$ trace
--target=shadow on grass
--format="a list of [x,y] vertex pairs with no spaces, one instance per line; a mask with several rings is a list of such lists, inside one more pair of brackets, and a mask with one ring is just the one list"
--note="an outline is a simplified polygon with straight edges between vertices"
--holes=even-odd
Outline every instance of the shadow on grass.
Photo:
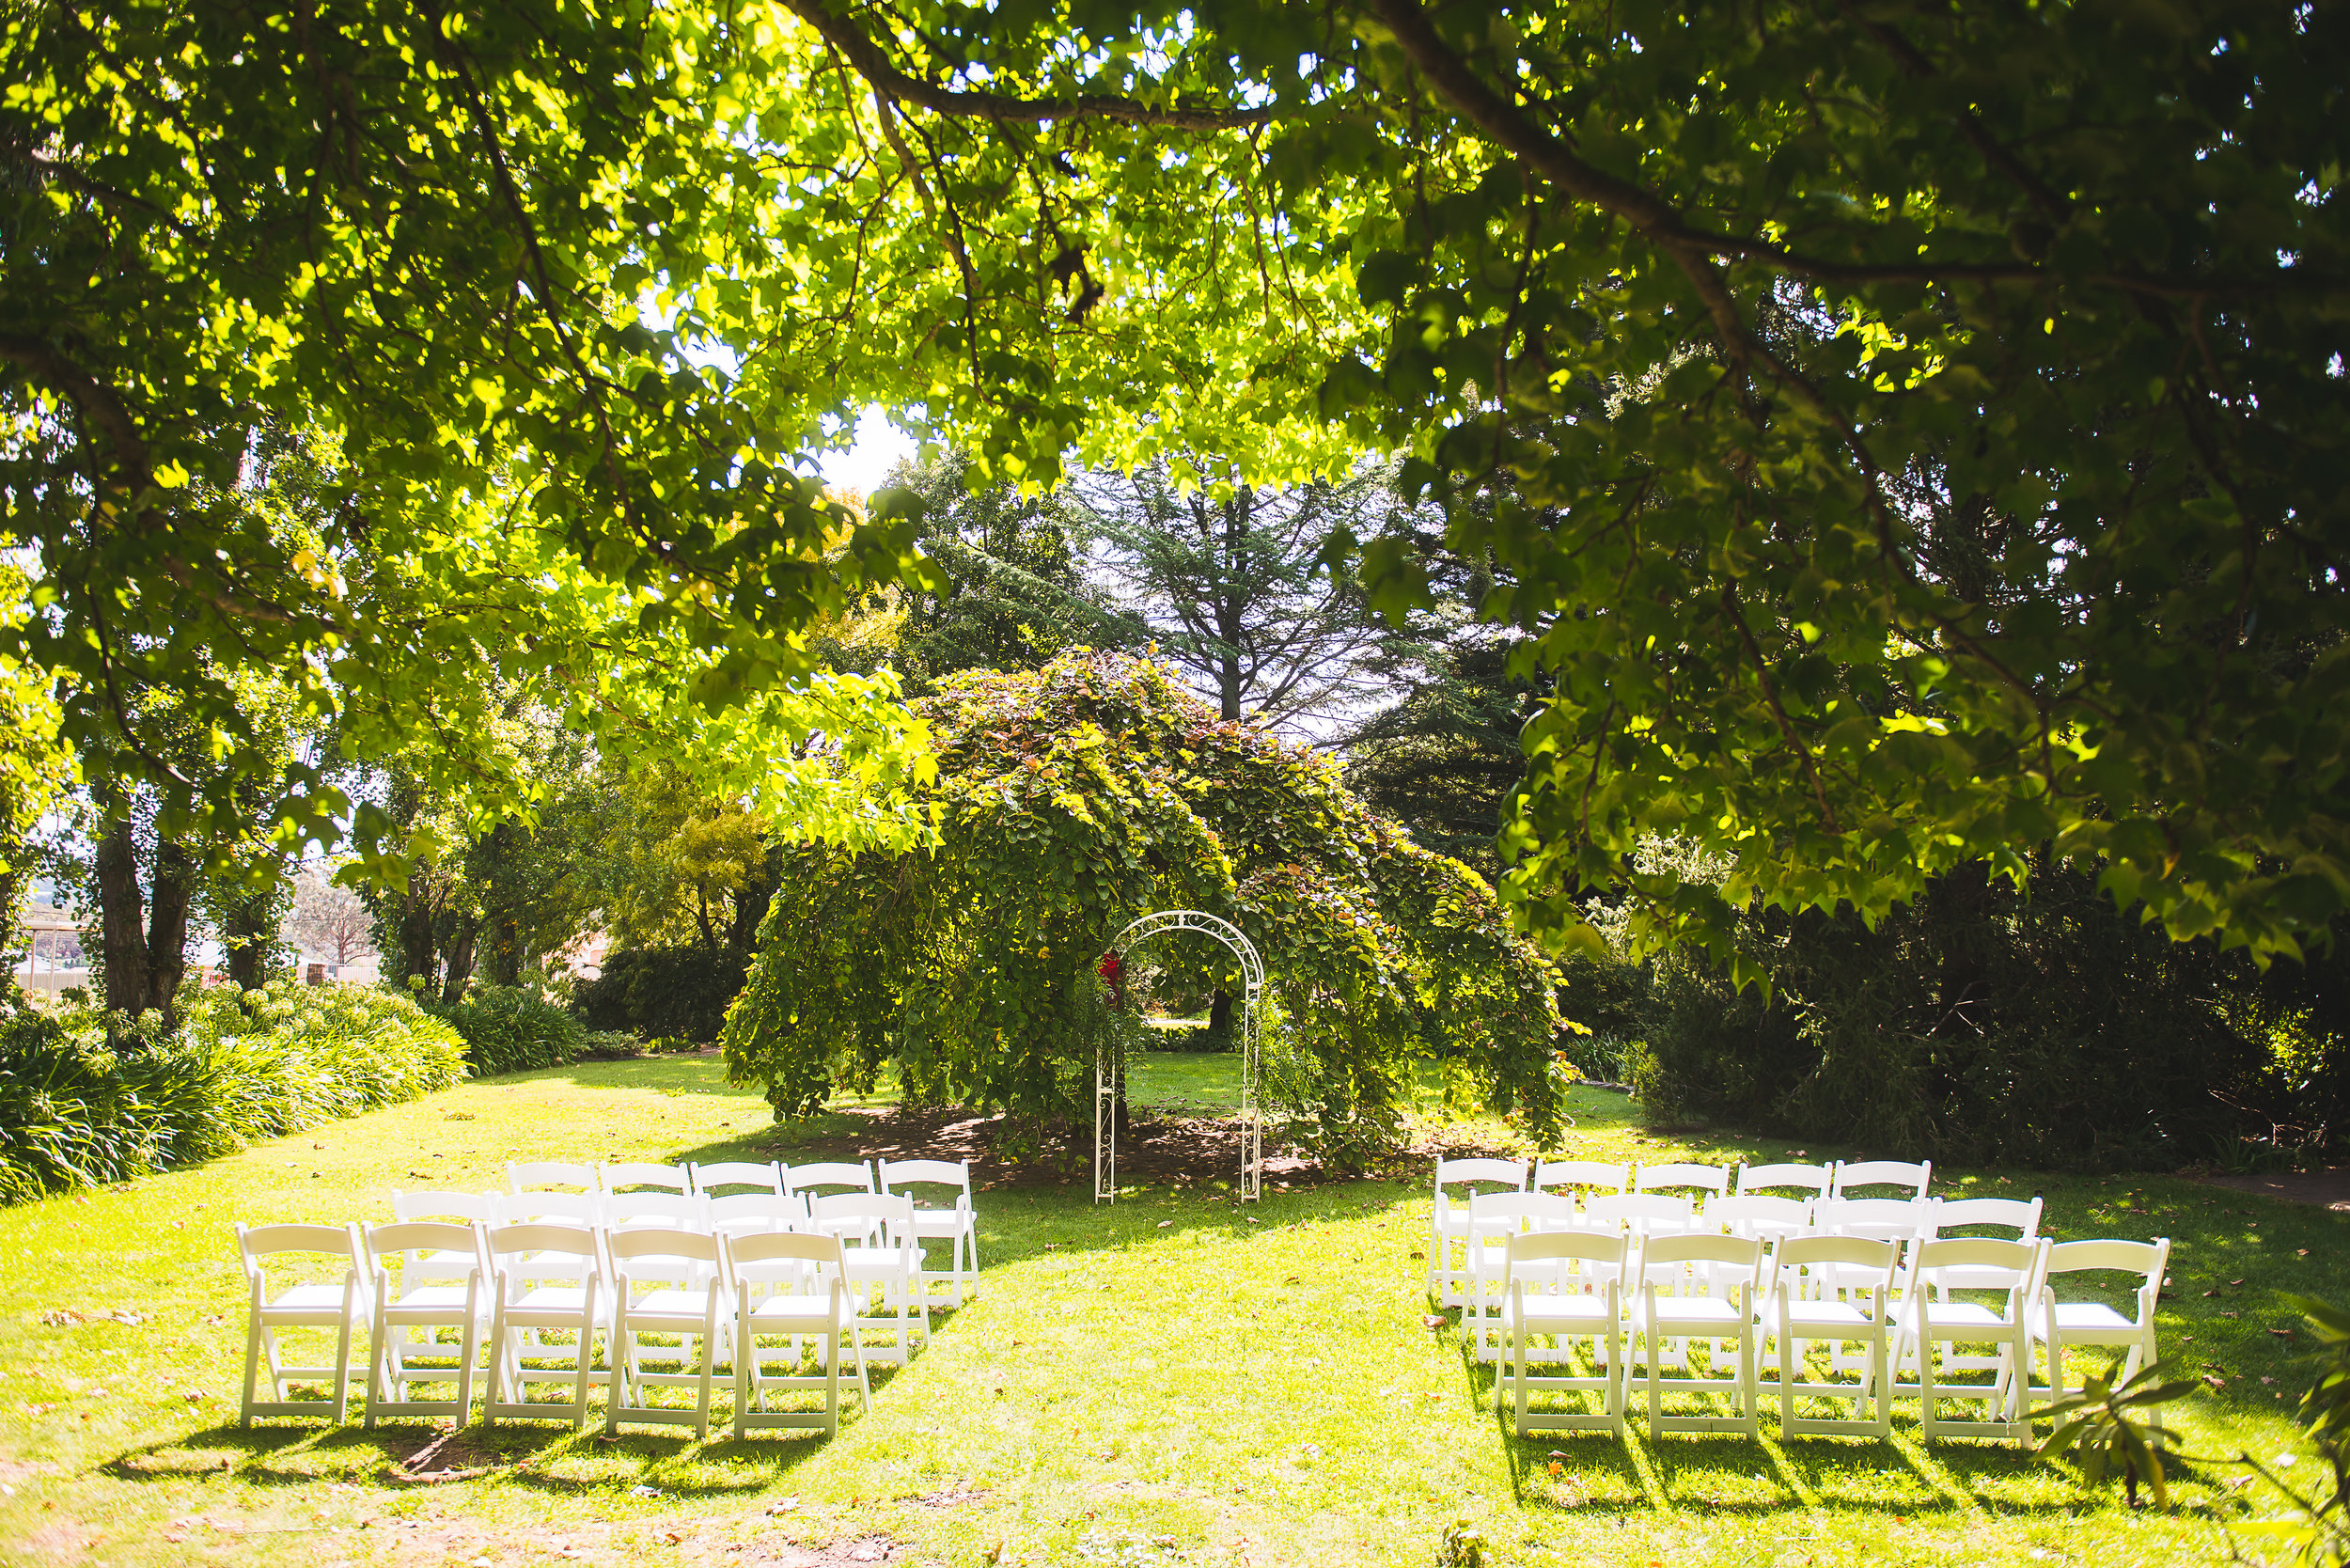
[[[831,1449],[833,1441],[822,1430],[766,1432],[736,1439],[723,1415],[714,1415],[709,1438],[624,1427],[616,1437],[606,1437],[599,1423],[576,1432],[566,1423],[470,1423],[460,1430],[425,1422],[306,1427],[219,1425],[127,1450],[98,1467],[111,1477],[136,1482],[212,1478],[267,1487],[298,1487],[343,1478],[369,1481],[396,1491],[427,1493],[456,1482],[489,1482],[569,1497],[626,1485],[650,1485],[673,1495],[701,1498],[754,1494]],[[569,1461],[599,1466],[605,1474],[566,1475],[552,1468]],[[435,1469],[417,1475],[405,1466],[429,1450]],[[851,1433],[856,1419],[853,1400],[841,1431]],[[715,1462],[734,1468],[713,1475],[700,1467]]]

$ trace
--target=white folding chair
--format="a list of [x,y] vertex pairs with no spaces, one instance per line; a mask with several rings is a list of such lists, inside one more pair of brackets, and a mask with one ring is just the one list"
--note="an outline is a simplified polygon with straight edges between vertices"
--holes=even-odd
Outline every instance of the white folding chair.
[[[1496,1376],[1496,1412],[1512,1402],[1517,1435],[1526,1436],[1538,1430],[1604,1430],[1622,1435],[1624,1417],[1624,1368],[1620,1295],[1629,1243],[1626,1235],[1580,1229],[1525,1232],[1510,1237],[1506,1291],[1497,1327],[1506,1349]],[[1531,1396],[1549,1392],[1598,1394],[1600,1408],[1595,1415],[1530,1409]],[[1572,1346],[1575,1340],[1588,1340],[1595,1375],[1576,1375],[1572,1371]],[[1535,1375],[1528,1367],[1537,1358],[1560,1363],[1559,1374]],[[1539,1335],[1554,1341],[1549,1356],[1540,1357],[1530,1342]]]
[[718,1198],[722,1187],[736,1187],[780,1195],[786,1191],[780,1165],[775,1162],[714,1162],[706,1164],[689,1164],[687,1168],[691,1183],[691,1192],[706,1198]]
[[[489,1354],[489,1386],[481,1410],[485,1427],[500,1418],[552,1419],[567,1413],[576,1428],[587,1425],[588,1387],[609,1377],[594,1367],[605,1278],[602,1242],[595,1231],[579,1227],[546,1224],[514,1224],[487,1227],[483,1237],[492,1271],[493,1315]],[[573,1392],[570,1405],[527,1400],[530,1384],[571,1383]],[[531,1361],[569,1359],[561,1371],[535,1367]],[[570,1348],[548,1342],[550,1333],[575,1336]]]
[[[1646,1388],[1650,1435],[1668,1431],[1738,1431],[1751,1437],[1759,1435],[1758,1382],[1755,1367],[1755,1326],[1763,1256],[1762,1244],[1750,1238],[1702,1234],[1654,1235],[1643,1242],[1638,1265],[1641,1280],[1637,1326],[1644,1343],[1637,1372]],[[1666,1416],[1662,1397],[1668,1391],[1728,1394],[1734,1412],[1731,1416]],[[1683,1359],[1681,1377],[1665,1376],[1667,1342],[1681,1346],[1694,1341],[1715,1346],[1709,1374],[1700,1375]],[[1718,1371],[1725,1346],[1735,1364],[1727,1377]]]
[[[931,1333],[928,1295],[917,1284],[922,1251],[913,1233],[913,1205],[908,1199],[885,1194],[854,1192],[817,1197],[810,1203],[810,1228],[842,1241],[845,1272],[858,1309],[855,1324],[861,1356],[901,1367],[909,1364],[916,1343],[927,1343]],[[893,1340],[887,1351],[874,1352],[866,1343],[867,1333],[887,1332]]]
[[600,1201],[603,1226],[613,1231],[646,1229],[702,1230],[706,1225],[706,1200],[697,1196],[660,1190],[643,1190],[603,1195]]
[[[373,1280],[372,1329],[363,1425],[372,1428],[383,1416],[449,1417],[462,1425],[470,1419],[474,1375],[490,1305],[487,1266],[478,1228],[438,1221],[398,1222],[367,1228],[365,1241]],[[411,1383],[450,1383],[454,1397],[444,1400],[416,1399],[407,1392]],[[451,1259],[470,1260],[462,1276],[453,1275]],[[455,1343],[440,1342],[443,1330],[454,1331]]]
[[[751,1428],[821,1427],[830,1435],[838,1427],[840,1357],[845,1347],[855,1355],[861,1405],[870,1412],[870,1389],[841,1245],[837,1237],[793,1232],[765,1232],[722,1238],[721,1247],[734,1305],[733,1366],[735,1384],[734,1434],[739,1440]],[[821,1387],[826,1404],[822,1414],[775,1410],[768,1403],[771,1394]],[[813,1341],[820,1371],[815,1376],[800,1373],[803,1339]],[[756,1299],[745,1286],[745,1270],[755,1270],[772,1285]],[[784,1340],[786,1350],[777,1353],[760,1347],[760,1338]],[[772,1358],[788,1355],[788,1372],[770,1372]]]
[[[1825,1435],[1887,1436],[1890,1430],[1889,1313],[1902,1248],[1894,1243],[1846,1236],[1800,1236],[1780,1241],[1776,1249],[1765,1320],[1773,1333],[1782,1435]],[[1802,1398],[1849,1402],[1854,1409],[1850,1419],[1798,1416],[1796,1402]],[[1806,1346],[1823,1341],[1829,1347],[1828,1376],[1810,1379]],[[1858,1345],[1856,1375],[1847,1380],[1837,1379],[1838,1358],[1847,1345]]]
[[535,1224],[556,1224],[595,1229],[604,1224],[604,1199],[596,1191],[572,1192],[543,1190],[527,1190],[505,1195],[492,1195],[491,1201],[493,1225]]
[[1469,1192],[1455,1193],[1453,1189],[1484,1186],[1502,1191],[1526,1191],[1530,1171],[1527,1163],[1489,1158],[1437,1160],[1434,1175],[1427,1278],[1428,1287],[1441,1308],[1465,1306],[1463,1291],[1467,1279],[1466,1268],[1454,1263],[1454,1247],[1465,1240]]
[[1830,1197],[1834,1176],[1832,1166],[1812,1163],[1784,1162],[1750,1166],[1742,1162],[1738,1168],[1734,1192],[1738,1197],[1781,1191],[1800,1191],[1816,1199]]
[[[338,1424],[346,1418],[353,1334],[368,1335],[370,1325],[369,1301],[363,1277],[366,1250],[356,1227],[306,1224],[247,1225],[238,1221],[235,1231],[248,1288],[248,1330],[240,1421],[246,1426],[258,1416],[317,1416],[329,1409],[328,1402],[290,1399],[286,1387],[290,1381],[330,1381],[333,1388],[332,1419]],[[277,1338],[282,1329],[332,1329],[337,1345],[332,1366],[307,1367],[286,1365]],[[293,1282],[273,1291],[269,1278],[270,1261],[300,1257],[332,1259],[341,1264],[340,1281]],[[273,1398],[258,1398],[258,1379],[265,1368]]]
[[1826,1200],[1813,1205],[1813,1226],[1823,1233],[1847,1235],[1905,1244],[1930,1235],[1935,1217],[1932,1202],[1910,1200],[1841,1199]]
[[[605,1240],[615,1273],[612,1328],[607,1356],[612,1388],[606,1406],[605,1432],[612,1435],[621,1420],[694,1425],[697,1436],[707,1437],[718,1342],[731,1326],[732,1315],[717,1239],[703,1232],[649,1228],[613,1231]],[[697,1390],[692,1410],[653,1404],[649,1392],[658,1387],[687,1387]],[[648,1334],[677,1338],[676,1347],[647,1344]],[[676,1372],[649,1371],[647,1362],[677,1364]],[[698,1356],[689,1353],[688,1341],[698,1346]],[[696,1281],[686,1286],[674,1283],[680,1277]]]
[[779,1192],[753,1192],[701,1198],[707,1228],[713,1235],[736,1235],[799,1231],[806,1228],[807,1216],[804,1200]]
[[608,1198],[624,1192],[659,1191],[683,1197],[695,1190],[691,1168],[685,1165],[635,1162],[616,1162],[597,1167],[598,1189]]
[[509,1193],[514,1195],[542,1189],[569,1189],[588,1193],[602,1191],[595,1163],[589,1162],[531,1161],[508,1163]]
[[784,1191],[810,1201],[830,1192],[877,1192],[872,1168],[865,1162],[819,1162],[794,1166],[783,1165]]
[[[2127,1354],[2119,1379],[2125,1380],[2157,1358],[2155,1311],[2170,1247],[2167,1237],[2149,1243],[2122,1240],[2089,1240],[2047,1245],[2042,1267],[2043,1282],[2029,1325],[2033,1342],[2045,1346],[2048,1365],[2047,1385],[2050,1403],[2065,1398],[2064,1348],[2075,1345],[2126,1349]],[[2128,1317],[2102,1300],[2059,1300],[2055,1278],[2088,1273],[2135,1276],[2134,1314]]]
[[[1903,1348],[1915,1355],[1918,1383],[1895,1386],[1897,1393],[1915,1393],[1920,1403],[1920,1437],[1926,1441],[1953,1436],[1994,1437],[2030,1447],[2031,1426],[2026,1403],[2030,1367],[2029,1320],[2045,1245],[1964,1237],[1914,1245],[1897,1317],[1903,1345],[1897,1347],[1896,1365],[1905,1362]],[[1942,1347],[1972,1343],[1994,1347],[1988,1378],[1981,1382],[1956,1382],[1939,1374],[1954,1369]],[[1957,1299],[1937,1289],[1937,1274],[1946,1269],[1965,1270],[1969,1295],[1992,1294],[1993,1301]],[[1983,1406],[1982,1419],[1945,1419],[1937,1412],[1943,1400]]]
[[1932,1161],[1916,1162],[1893,1161],[1836,1162],[1829,1197],[1834,1198],[1849,1197],[1853,1188],[1868,1186],[1889,1186],[1905,1189],[1905,1197],[1918,1200],[1925,1199],[1931,1178]]
[[1729,1167],[1681,1163],[1661,1163],[1653,1166],[1644,1164],[1637,1167],[1632,1191],[1642,1194],[1683,1190],[1718,1197],[1727,1193],[1731,1174]]
[[1577,1227],[1581,1220],[1572,1197],[1541,1191],[1504,1191],[1471,1194],[1465,1226],[1466,1262],[1464,1275],[1462,1329],[1476,1359],[1490,1361],[1499,1356],[1498,1318],[1508,1290],[1510,1247],[1513,1238],[1528,1232]]
[[1699,1225],[1696,1203],[1690,1199],[1669,1194],[1632,1194],[1616,1195],[1597,1194],[1586,1199],[1581,1212],[1586,1225],[1622,1225],[1637,1236],[1687,1233]]
[[[498,1195],[439,1190],[403,1192],[395,1188],[390,1195],[395,1223],[431,1221],[460,1223],[467,1227],[493,1222],[497,1218]],[[422,1256],[410,1259],[403,1271],[405,1282],[412,1286],[431,1280],[462,1281],[479,1267],[480,1250],[469,1241],[462,1248],[451,1248],[446,1256]]]
[[916,1200],[914,1225],[917,1245],[940,1240],[948,1245],[949,1266],[945,1270],[920,1269],[917,1275],[926,1294],[935,1283],[948,1284],[952,1297],[945,1304],[960,1308],[967,1283],[972,1297],[976,1300],[978,1273],[976,1216],[972,1200],[968,1162],[926,1160],[894,1162],[885,1160],[877,1163],[881,1191],[916,1200],[916,1194],[904,1188],[932,1185],[949,1188],[950,1202],[925,1205]]
[[1622,1194],[1630,1190],[1632,1168],[1626,1164],[1589,1160],[1537,1161],[1530,1187],[1535,1190],[1549,1190],[1564,1187],[1574,1193]]
[[1755,1239],[1773,1245],[1807,1233],[1812,1229],[1812,1205],[1809,1201],[1764,1195],[1748,1194],[1707,1199],[1700,1214],[1704,1228]]
[[[2044,1201],[2036,1196],[2029,1200],[1993,1198],[1965,1200],[1925,1199],[1928,1219],[1919,1234],[1924,1239],[1947,1239],[1950,1232],[1980,1234],[1999,1230],[2013,1233],[1993,1238],[2030,1243],[2040,1240],[2038,1231]],[[1937,1271],[1934,1287],[1937,1294],[1946,1295],[1951,1290],[2000,1288],[1997,1270],[1974,1278],[1964,1266],[1952,1265]],[[1944,1370],[1994,1371],[1998,1361],[1996,1356],[1968,1356],[1952,1349],[1944,1355]]]

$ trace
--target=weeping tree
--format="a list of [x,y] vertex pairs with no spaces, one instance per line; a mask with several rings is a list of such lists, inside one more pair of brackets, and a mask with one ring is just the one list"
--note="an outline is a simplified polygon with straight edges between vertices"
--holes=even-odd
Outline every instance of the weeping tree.
[[[1449,1087],[1547,1135],[1560,1123],[1556,972],[1512,932],[1489,887],[1462,863],[1426,851],[1347,792],[1331,760],[1246,724],[1224,720],[1152,662],[1080,649],[1033,671],[957,675],[917,706],[937,745],[933,842],[900,855],[811,846],[794,852],[765,925],[750,984],[729,1015],[723,1038],[731,1076],[760,1083],[780,1117],[815,1111],[840,1086],[868,1090],[885,1063],[894,1063],[910,1098],[977,1105],[1050,1122],[1083,1111],[1097,1042],[1115,1025],[1096,967],[1106,944],[1137,915],[1185,906],[1224,916],[1248,934],[1265,963],[1268,1090],[1297,1137],[1330,1158],[1352,1161],[1392,1137],[1418,1061],[1441,1061]],[[1153,945],[1162,974],[1191,993],[1233,981],[1222,946],[1196,936]]]

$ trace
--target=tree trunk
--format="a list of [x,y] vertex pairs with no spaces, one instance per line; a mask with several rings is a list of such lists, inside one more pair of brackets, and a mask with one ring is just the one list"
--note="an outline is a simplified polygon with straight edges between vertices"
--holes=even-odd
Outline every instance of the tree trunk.
[[149,901],[146,943],[147,990],[145,1007],[162,1012],[170,1027],[178,1024],[177,995],[186,971],[186,947],[190,910],[196,888],[196,864],[182,845],[165,839],[158,843],[155,875]]
[[1213,1048],[1220,1050],[1233,1048],[1233,999],[1230,993],[1220,988],[1213,992],[1207,1031]]
[[277,895],[274,887],[231,900],[222,911],[221,932],[226,956],[225,969],[231,982],[241,991],[258,990],[266,980],[265,968],[275,933],[269,928]]
[[431,898],[420,888],[425,868],[419,867],[412,875],[408,889],[402,896],[395,933],[403,980],[420,977],[429,987],[436,978],[434,919]]
[[135,1014],[144,1009],[149,991],[144,901],[138,882],[135,843],[132,825],[126,814],[109,823],[98,840],[94,857],[101,915],[100,953],[104,983],[103,1002],[107,1011]]
[[475,965],[478,926],[477,922],[469,920],[461,925],[445,951],[445,973],[442,998],[444,1005],[454,1005],[462,999]]
[[494,985],[514,986],[520,983],[524,957],[522,937],[519,921],[511,917],[502,917],[492,921],[484,971],[488,982]]

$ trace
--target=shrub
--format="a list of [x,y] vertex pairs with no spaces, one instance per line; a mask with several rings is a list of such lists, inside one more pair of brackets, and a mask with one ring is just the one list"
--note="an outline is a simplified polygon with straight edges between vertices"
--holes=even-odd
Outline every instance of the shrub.
[[0,1020],[0,1201],[19,1202],[57,1188],[118,1181],[235,1152],[253,1142],[447,1087],[464,1076],[461,1039],[408,998],[366,987],[308,988],[281,980],[252,994],[190,989],[183,994],[183,1021],[176,1034],[160,1035],[151,1016],[116,1030],[123,1043],[109,1047],[105,1015],[84,1008],[54,1017],[26,1010]]
[[1944,878],[1871,928],[1855,917],[1762,911],[1742,917],[1736,935],[1744,956],[1770,977],[1771,994],[1733,988],[1723,970],[1699,954],[1677,954],[1652,964],[1642,1033],[1652,1051],[1634,1080],[1652,1120],[1713,1117],[1808,1140],[1842,1140],[1892,1153],[2076,1168],[2172,1168],[2208,1154],[2247,1108],[2268,1100],[2278,1050],[2257,1022],[2258,981],[2249,963],[2207,942],[2177,943],[2112,905],[2086,874],[2060,865],[2037,867],[2029,896],[1979,876]]
[[573,992],[573,1006],[589,1029],[628,1030],[645,1038],[680,1037],[702,1045],[715,1042],[729,1007],[744,987],[748,972],[748,956],[733,949],[686,946],[628,949],[608,954],[600,979],[580,983]]
[[474,987],[458,1004],[432,1004],[429,1010],[457,1031],[464,1043],[465,1055],[478,1077],[569,1065],[588,1050],[588,1031],[578,1019],[535,991],[518,987],[482,985]]

